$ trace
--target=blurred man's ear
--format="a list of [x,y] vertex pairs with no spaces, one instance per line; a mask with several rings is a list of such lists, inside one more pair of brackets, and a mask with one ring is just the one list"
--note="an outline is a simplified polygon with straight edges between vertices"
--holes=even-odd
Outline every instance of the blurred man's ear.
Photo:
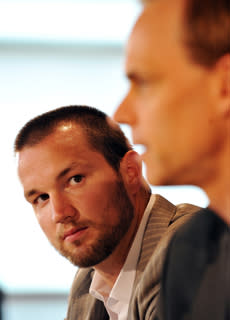
[[216,66],[217,71],[220,76],[220,94],[221,104],[220,102],[221,111],[223,115],[229,117],[230,115],[230,54],[226,54],[225,56],[221,57]]
[[122,160],[120,164],[120,173],[123,179],[123,181],[126,187],[127,191],[129,191],[132,193],[136,193],[140,189],[143,177],[142,176],[142,162],[140,156],[136,151],[130,150],[125,155]]

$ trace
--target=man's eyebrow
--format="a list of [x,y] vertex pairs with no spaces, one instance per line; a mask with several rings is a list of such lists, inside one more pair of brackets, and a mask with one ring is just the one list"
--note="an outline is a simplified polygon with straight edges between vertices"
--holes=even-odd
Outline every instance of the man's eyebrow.
[[33,195],[38,193],[39,192],[35,189],[33,189],[29,191],[24,193],[25,198],[29,201],[29,198],[33,196]]
[[[69,173],[69,172],[73,167],[77,167],[79,165],[76,163],[72,163],[71,166],[64,169],[60,172],[56,178],[57,182],[59,180]],[[42,193],[40,191],[35,189],[32,189],[30,190],[29,191],[24,193],[25,198],[29,201],[29,198],[35,195],[36,194]]]
[[[35,195],[41,193],[40,191],[35,189],[32,189],[24,193],[24,195],[27,201],[29,201],[29,197],[30,198]],[[69,168],[66,168],[59,173],[56,179],[57,180],[58,180],[65,176],[71,169],[72,168],[67,167]]]
[[71,167],[67,167],[69,168],[66,168],[59,173],[56,179],[57,180],[61,179],[63,177],[67,174],[68,174],[68,173],[71,169]]
[[56,178],[56,180],[60,180],[62,178],[66,175],[72,170],[80,167],[81,169],[82,165],[81,162],[77,161],[79,162],[73,162],[66,168],[61,171]]

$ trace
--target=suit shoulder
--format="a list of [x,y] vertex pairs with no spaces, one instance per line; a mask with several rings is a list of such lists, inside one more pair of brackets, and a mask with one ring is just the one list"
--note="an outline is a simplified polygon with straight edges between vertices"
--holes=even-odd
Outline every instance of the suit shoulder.
[[201,210],[202,209],[198,206],[191,204],[187,203],[184,203],[176,205],[176,211],[174,216],[172,222],[176,221],[178,219],[183,216],[192,216]]
[[200,209],[196,214],[191,217],[188,222],[183,225],[176,233],[172,240],[175,246],[178,242],[180,243],[184,242],[185,243],[190,243],[191,246],[201,246],[202,242],[205,246],[206,241],[209,241],[209,239],[215,239],[222,232],[225,227],[224,222],[213,212],[207,208],[203,209]]

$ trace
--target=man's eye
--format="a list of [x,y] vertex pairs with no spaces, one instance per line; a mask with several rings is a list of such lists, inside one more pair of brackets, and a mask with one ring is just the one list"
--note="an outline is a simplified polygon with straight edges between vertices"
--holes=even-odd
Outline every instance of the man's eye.
[[47,200],[48,198],[49,200],[49,195],[47,194],[42,194],[38,196],[33,202],[35,204],[40,204]]
[[76,175],[71,178],[70,179],[70,185],[74,185],[78,184],[82,181],[83,177],[82,175]]

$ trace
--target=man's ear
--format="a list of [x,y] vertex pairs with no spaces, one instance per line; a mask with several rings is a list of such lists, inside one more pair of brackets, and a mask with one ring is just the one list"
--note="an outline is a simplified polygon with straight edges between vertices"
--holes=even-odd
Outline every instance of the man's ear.
[[229,117],[230,115],[230,54],[227,54],[220,58],[220,59],[217,63],[216,67],[218,72],[220,76],[220,95],[221,101],[220,105],[221,107],[221,111],[225,117]]
[[141,185],[142,179],[142,162],[139,154],[133,150],[129,150],[124,156],[120,164],[120,173],[122,177],[127,190],[128,190],[133,194],[139,191]]

